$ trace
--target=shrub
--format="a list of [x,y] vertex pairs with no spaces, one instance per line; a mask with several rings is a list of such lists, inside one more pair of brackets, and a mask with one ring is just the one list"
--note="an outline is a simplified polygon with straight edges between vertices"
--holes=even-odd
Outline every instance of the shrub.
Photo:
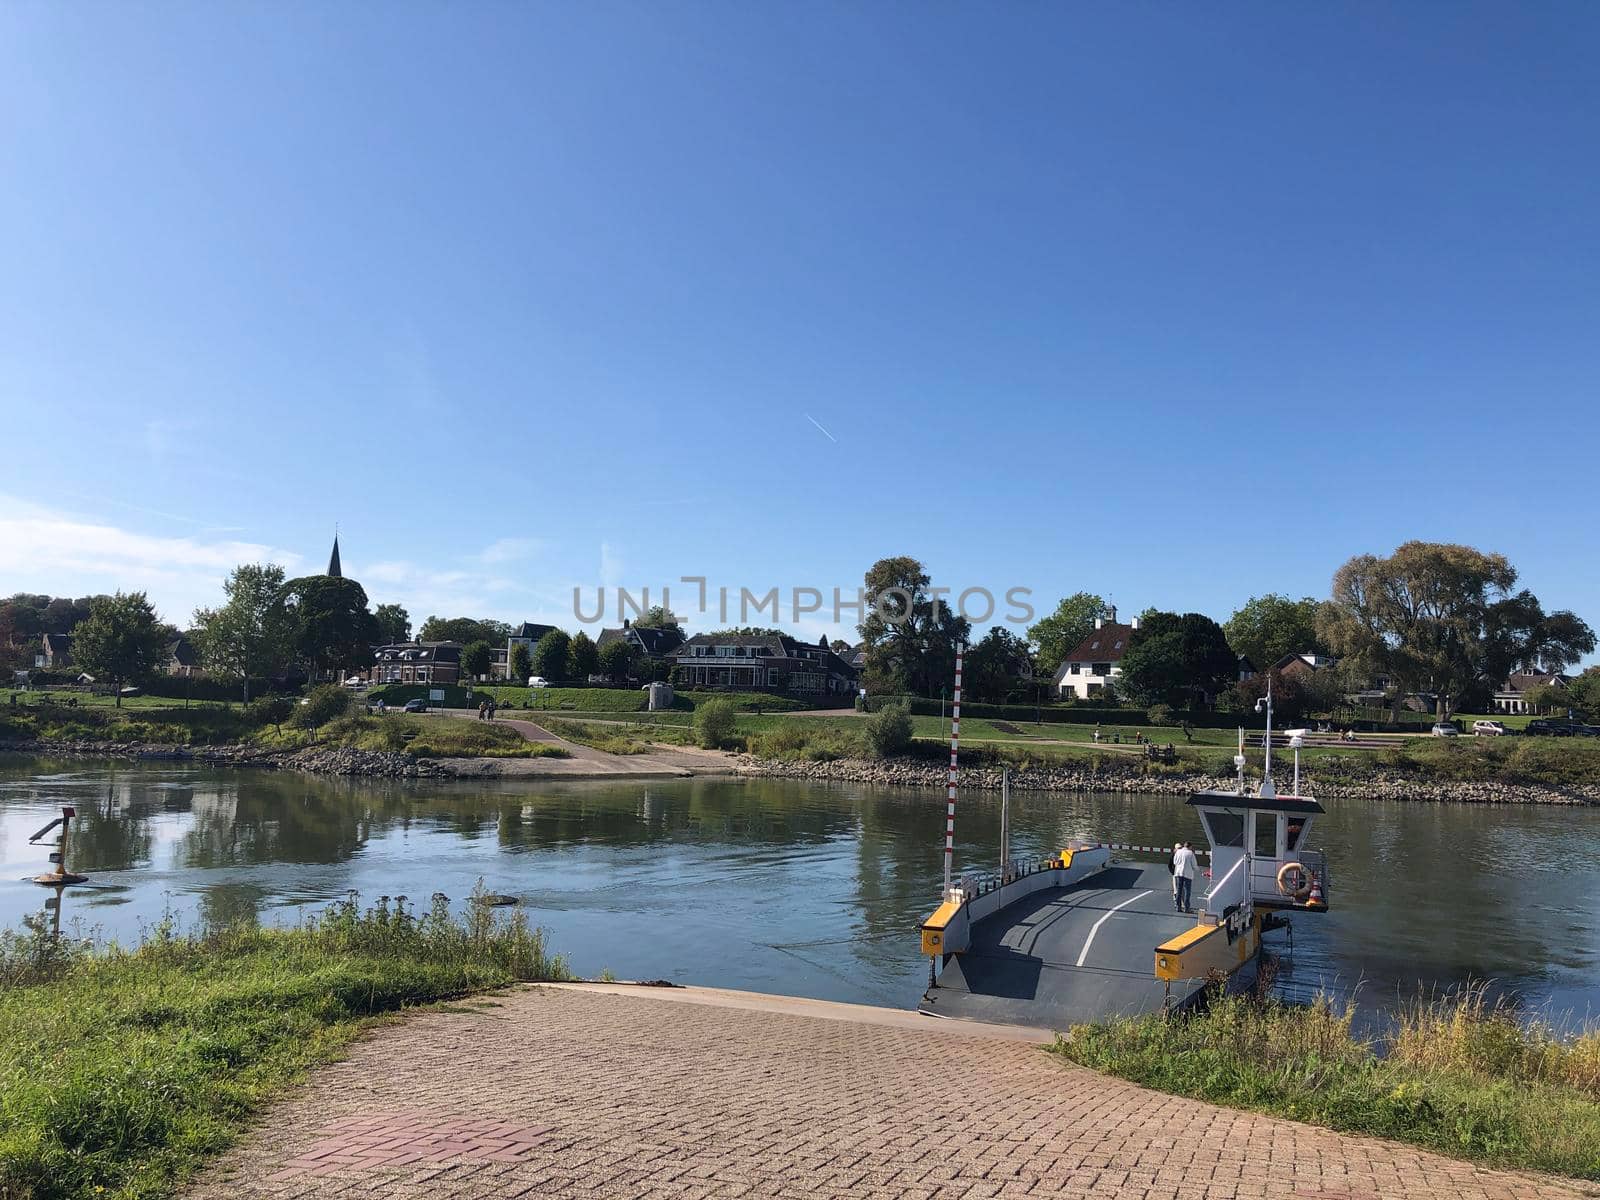
[[326,684],[312,690],[304,702],[296,707],[293,716],[293,723],[298,727],[306,729],[316,729],[349,712],[351,705],[351,699],[347,691],[339,684]]
[[863,742],[868,755],[875,758],[886,758],[902,752],[911,745],[914,729],[909,707],[904,705],[892,705],[868,716],[863,721]]
[[694,728],[698,742],[703,747],[713,749],[720,748],[733,737],[735,726],[735,708],[730,701],[718,699],[698,705],[694,713]]
[[262,725],[268,724],[279,727],[293,715],[298,706],[292,698],[280,696],[269,696],[251,702],[245,709],[245,714],[248,719]]
[[1147,711],[1147,718],[1150,724],[1160,726],[1175,724],[1174,711],[1170,705],[1159,703],[1150,707]]

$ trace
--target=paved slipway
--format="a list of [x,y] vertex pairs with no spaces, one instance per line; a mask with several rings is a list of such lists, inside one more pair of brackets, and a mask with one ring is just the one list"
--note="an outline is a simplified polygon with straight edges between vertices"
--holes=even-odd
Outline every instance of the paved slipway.
[[[723,753],[690,747],[653,747],[649,752],[636,755],[614,755],[563,739],[533,721],[520,718],[497,716],[494,723],[513,729],[528,741],[553,744],[566,750],[566,758],[500,759],[447,759],[451,775],[458,778],[520,776],[578,779],[624,777],[665,778],[712,774],[726,775],[735,773],[733,765]],[[478,719],[475,710],[437,710],[444,716],[466,719]]]
[[384,1196],[403,1198],[618,1197],[939,1198],[1053,1196],[1198,1200],[1297,1197],[1331,1200],[1564,1197],[1594,1194],[1573,1183],[1484,1169],[1410,1148],[1159,1094],[1072,1066],[1039,1049],[1039,1032],[934,1019],[902,1011],[700,989],[648,989],[616,984],[527,987],[495,998],[496,1006],[426,1011],[382,1028],[265,1114],[255,1131],[196,1183],[189,1200]]

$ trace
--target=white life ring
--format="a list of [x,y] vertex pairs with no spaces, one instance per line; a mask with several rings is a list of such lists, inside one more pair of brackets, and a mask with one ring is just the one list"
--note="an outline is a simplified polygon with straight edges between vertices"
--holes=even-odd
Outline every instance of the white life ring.
[[[1277,872],[1276,882],[1279,893],[1294,900],[1305,900],[1312,892],[1312,880],[1310,871],[1297,861],[1292,861],[1282,865]],[[1297,873],[1299,883],[1291,885],[1287,880],[1291,873]]]

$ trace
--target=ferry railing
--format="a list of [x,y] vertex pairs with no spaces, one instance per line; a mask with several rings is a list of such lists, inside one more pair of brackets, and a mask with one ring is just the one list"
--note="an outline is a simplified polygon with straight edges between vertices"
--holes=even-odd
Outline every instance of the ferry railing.
[[1234,877],[1242,875],[1250,858],[1242,855],[1220,880],[1216,880],[1205,894],[1208,910],[1215,907],[1210,902],[1222,896],[1223,908],[1229,903],[1242,903],[1249,897],[1250,889],[1248,879],[1242,879],[1236,888],[1237,896],[1230,901],[1224,890]]

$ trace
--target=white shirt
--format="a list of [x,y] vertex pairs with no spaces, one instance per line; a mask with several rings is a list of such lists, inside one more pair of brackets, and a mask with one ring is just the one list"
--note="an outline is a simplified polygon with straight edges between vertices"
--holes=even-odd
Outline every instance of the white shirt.
[[1193,880],[1197,874],[1197,856],[1192,849],[1185,847],[1176,851],[1174,855],[1174,876]]

